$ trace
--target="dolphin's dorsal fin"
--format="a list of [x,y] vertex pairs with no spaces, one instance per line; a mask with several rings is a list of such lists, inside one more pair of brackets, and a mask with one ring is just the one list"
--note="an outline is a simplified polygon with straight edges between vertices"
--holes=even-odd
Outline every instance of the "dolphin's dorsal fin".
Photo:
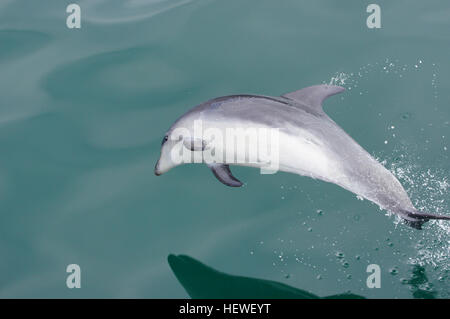
[[243,185],[243,183],[233,176],[230,170],[229,165],[212,163],[213,164],[208,164],[216,178],[221,182],[226,185],[232,187],[239,187]]
[[293,100],[310,107],[315,109],[322,110],[322,102],[330,96],[343,92],[345,88],[337,86],[323,84],[319,85],[311,86],[306,88],[282,95],[284,97]]

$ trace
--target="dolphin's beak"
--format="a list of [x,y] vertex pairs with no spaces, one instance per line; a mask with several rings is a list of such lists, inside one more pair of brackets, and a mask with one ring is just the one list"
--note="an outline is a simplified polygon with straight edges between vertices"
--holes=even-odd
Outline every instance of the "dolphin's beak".
[[162,173],[159,168],[159,159],[155,166],[154,172],[156,176],[158,176],[162,174]]
[[167,149],[162,151],[160,156],[155,166],[154,171],[155,175],[158,176],[164,174],[177,165],[173,163],[170,157],[170,150],[167,150]]

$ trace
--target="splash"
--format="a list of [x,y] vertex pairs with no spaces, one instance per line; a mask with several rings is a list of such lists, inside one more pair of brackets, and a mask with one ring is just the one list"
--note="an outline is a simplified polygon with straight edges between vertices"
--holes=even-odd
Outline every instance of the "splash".
[[[450,199],[450,182],[447,170],[438,168],[428,168],[416,163],[410,154],[410,148],[404,145],[395,149],[393,155],[394,161],[387,165],[391,172],[398,178],[413,201],[414,206],[421,211],[445,215],[450,214],[450,208],[448,203]],[[419,237],[415,236],[410,238],[413,242],[417,255],[408,258],[408,263],[415,267],[429,267],[433,269],[432,278],[441,283],[449,281],[448,274],[450,270],[449,258],[450,252],[450,223],[445,221],[431,220],[426,230],[420,233]],[[448,289],[440,290],[439,296],[450,295]]]
[[[348,229],[353,230],[357,228],[342,227],[337,236],[315,230],[321,226],[314,220],[323,214],[312,214],[313,209],[317,209],[317,202],[305,193],[305,201],[309,201],[311,210],[303,203],[300,231],[301,235],[289,235],[274,245],[277,249],[273,250],[273,265],[283,274],[288,272],[295,281],[295,267],[301,267],[319,280],[326,281],[332,278],[335,282],[351,287],[357,287],[359,278],[354,270],[376,259],[390,272],[393,289],[391,293],[395,296],[412,295],[404,290],[408,286],[414,298],[428,297],[446,298],[450,297],[450,265],[449,261],[450,247],[450,223],[445,221],[429,221],[421,232],[405,226],[399,217],[383,210],[385,214],[392,217],[396,228],[386,230],[390,237],[384,242],[377,237],[374,244],[368,243],[374,239],[360,237],[364,247],[371,250],[358,250],[359,248],[345,246]],[[411,119],[415,120],[414,113],[383,108],[386,105],[380,105],[378,116],[385,112],[385,136],[379,140],[379,149],[386,149],[373,156],[400,180],[416,208],[424,212],[445,215],[450,215],[450,177],[449,173],[446,140],[447,136],[439,136],[439,140],[433,139],[421,128],[420,139],[410,137],[409,127]],[[398,82],[424,81],[426,96],[430,105],[438,108],[438,73],[435,64],[420,58],[406,64],[396,60],[387,59],[362,66],[352,72],[337,72],[323,82],[324,84],[344,86],[347,90],[352,90],[351,95],[369,95],[373,97],[378,89],[372,84],[382,82],[388,88],[395,88]],[[449,128],[448,121],[441,123],[426,123],[434,129]],[[430,152],[431,145],[436,156],[431,163],[424,154]],[[326,261],[317,262],[317,251],[326,253]],[[349,221],[359,221],[359,215],[354,215]],[[290,238],[294,238],[294,245],[286,243]],[[283,186],[280,188],[286,191],[289,187]],[[433,112],[431,106],[428,111]]]
[[328,84],[331,85],[336,85],[343,86],[346,84],[346,80],[350,78],[353,74],[349,74],[342,72],[338,72],[340,73],[337,73],[333,76],[331,78]]
[[431,70],[431,76],[430,83],[432,88],[434,103],[438,98],[438,65],[435,63],[425,61],[421,58],[417,58],[415,61],[408,63],[403,63],[398,59],[385,58],[384,60],[373,63],[368,63],[359,67],[356,71],[350,72],[337,71],[331,76],[329,81],[323,81],[323,84],[336,85],[342,86],[349,90],[358,90],[360,96],[369,92],[364,85],[360,82],[375,74],[383,74],[383,75],[401,79],[405,77],[411,72],[419,72],[427,68]]
[[[445,163],[439,167],[435,164],[431,169],[425,161],[418,160],[417,155],[426,152],[428,148],[419,144],[415,141],[405,142],[402,136],[402,129],[393,123],[387,123],[388,139],[381,139],[380,142],[389,147],[389,152],[378,157],[388,159],[381,161],[399,180],[406,190],[417,209],[424,212],[450,216],[450,177],[448,167]],[[404,227],[397,227],[401,237],[406,238],[405,242],[410,242],[413,249],[413,254],[404,256],[404,261],[414,269],[427,269],[430,273],[426,288],[418,291],[436,292],[441,299],[450,297],[449,283],[450,279],[450,265],[449,261],[450,251],[450,222],[433,220],[429,222],[421,233]],[[328,80],[330,85],[342,85],[348,90],[356,91],[358,95],[368,94],[371,89],[366,82],[377,76],[381,80],[405,80],[421,71],[421,76],[430,87],[430,110],[437,110],[439,105],[439,90],[438,64],[419,58],[408,63],[404,63],[397,59],[387,58],[381,61],[365,64],[352,72],[337,72]],[[448,149],[443,135],[441,144],[444,154]],[[413,115],[405,113],[401,116],[401,120],[408,120]],[[400,224],[401,220],[396,214],[394,224]],[[432,139],[428,138],[424,141],[424,145],[428,144]],[[443,123],[444,128],[448,126],[448,121]]]

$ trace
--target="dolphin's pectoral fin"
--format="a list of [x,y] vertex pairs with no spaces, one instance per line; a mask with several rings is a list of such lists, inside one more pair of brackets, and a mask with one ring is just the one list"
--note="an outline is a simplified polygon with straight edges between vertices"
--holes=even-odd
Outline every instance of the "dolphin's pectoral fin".
[[328,97],[339,93],[345,90],[345,88],[338,86],[330,85],[318,85],[312,86],[299,90],[289,93],[283,95],[281,96],[301,103],[314,109],[322,111],[322,102]]
[[243,183],[233,176],[230,170],[229,165],[223,164],[208,164],[208,167],[210,167],[213,173],[218,180],[224,184],[231,187],[239,187],[243,185]]
[[192,151],[202,151],[209,148],[208,147],[207,142],[201,139],[197,138],[185,138],[183,141],[183,145],[188,149]]

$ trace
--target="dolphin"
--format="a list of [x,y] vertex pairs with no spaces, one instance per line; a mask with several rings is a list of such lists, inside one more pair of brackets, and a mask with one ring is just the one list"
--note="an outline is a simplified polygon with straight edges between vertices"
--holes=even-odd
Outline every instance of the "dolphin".
[[[155,167],[155,174],[160,175],[182,163],[173,161],[173,151],[176,146],[194,153],[211,152],[211,141],[198,138],[193,134],[195,121],[201,120],[204,126],[216,128],[223,131],[227,128],[241,128],[254,127],[279,129],[279,139],[278,152],[279,170],[333,183],[355,194],[375,203],[381,208],[398,215],[411,227],[421,229],[423,223],[431,219],[450,220],[450,216],[443,216],[422,212],[416,209],[401,184],[393,174],[376,160],[329,117],[323,112],[322,103],[326,98],[344,91],[343,87],[323,84],[312,86],[276,97],[257,95],[234,95],[215,98],[196,106],[180,117],[165,134],[162,144],[160,157]],[[218,180],[231,187],[238,187],[244,184],[231,174],[229,164],[257,167],[268,165],[264,162],[238,163],[224,160],[216,163],[207,163]],[[218,146],[212,146],[216,151],[229,152],[226,143]],[[182,128],[187,133],[180,135],[178,129]]]

